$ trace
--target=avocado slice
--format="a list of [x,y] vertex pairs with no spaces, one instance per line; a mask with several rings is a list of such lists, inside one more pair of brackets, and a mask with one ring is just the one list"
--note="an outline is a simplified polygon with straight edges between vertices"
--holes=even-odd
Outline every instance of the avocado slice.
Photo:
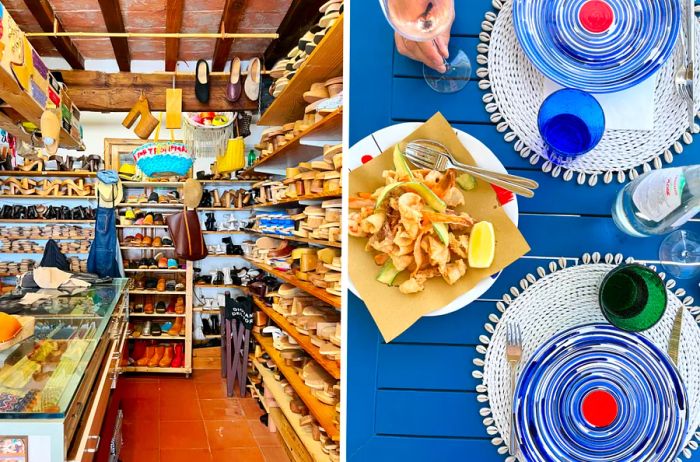
[[380,282],[389,286],[392,286],[395,279],[402,271],[397,270],[390,259],[385,262],[385,263],[378,274],[376,280]]
[[400,149],[398,144],[394,146],[393,157],[393,161],[396,172],[401,176],[407,176],[411,181],[415,180],[409,165]]

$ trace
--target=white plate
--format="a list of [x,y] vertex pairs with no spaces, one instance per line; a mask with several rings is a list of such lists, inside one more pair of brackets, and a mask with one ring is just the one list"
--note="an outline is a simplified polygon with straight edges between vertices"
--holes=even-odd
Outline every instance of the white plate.
[[[360,167],[364,156],[378,156],[385,150],[402,140],[422,125],[422,123],[417,123],[403,123],[384,128],[364,138],[353,146],[346,157],[345,162],[351,170]],[[493,171],[507,173],[505,168],[492,151],[476,138],[460,130],[455,130],[459,139],[472,155],[477,165]],[[454,312],[466,306],[484,294],[493,284],[501,272],[490,277],[483,279],[474,287],[460,296],[444,307],[429,313],[424,316],[440,316]],[[514,224],[518,226],[518,206],[517,197],[514,195],[512,200],[503,206],[504,211]],[[355,295],[359,295],[353,283],[349,280],[349,287]]]

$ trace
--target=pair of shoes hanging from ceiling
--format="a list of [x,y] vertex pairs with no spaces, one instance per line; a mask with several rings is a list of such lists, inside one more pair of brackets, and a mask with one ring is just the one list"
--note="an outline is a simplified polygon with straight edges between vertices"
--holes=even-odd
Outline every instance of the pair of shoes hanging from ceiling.
[[[261,79],[261,62],[259,58],[254,58],[249,62],[247,77],[243,84],[241,77],[241,60],[236,56],[231,62],[229,82],[228,81],[225,98],[232,103],[238,101],[242,93],[245,93],[246,97],[252,101],[257,101],[259,96]],[[209,67],[207,60],[199,60],[196,67],[195,86],[195,93],[199,102],[206,103],[209,101],[210,88]]]

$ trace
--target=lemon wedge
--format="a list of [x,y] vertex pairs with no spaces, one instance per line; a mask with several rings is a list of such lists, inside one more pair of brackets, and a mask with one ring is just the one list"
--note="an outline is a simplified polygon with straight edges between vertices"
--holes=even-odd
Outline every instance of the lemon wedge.
[[495,252],[495,233],[492,223],[485,221],[475,223],[471,233],[469,242],[468,257],[469,266],[473,268],[489,268],[493,263]]

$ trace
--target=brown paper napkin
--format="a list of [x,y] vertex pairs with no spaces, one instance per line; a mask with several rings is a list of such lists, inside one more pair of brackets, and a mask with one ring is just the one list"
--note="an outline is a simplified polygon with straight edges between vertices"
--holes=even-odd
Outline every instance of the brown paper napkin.
[[[464,293],[469,291],[481,280],[497,273],[528,252],[530,248],[519,230],[510,220],[499,204],[495,192],[488,183],[477,180],[477,187],[465,193],[466,204],[456,210],[468,212],[476,221],[490,221],[494,226],[496,237],[496,251],[493,265],[487,269],[468,269],[466,275],[451,287],[441,277],[428,280],[424,292],[407,295],[400,293],[397,287],[389,287],[376,281],[375,278],[380,269],[373,260],[373,253],[365,251],[366,238],[349,237],[350,264],[349,268],[350,277],[360,296],[367,306],[386,342],[392,341],[424,315],[445,306]],[[416,139],[432,139],[445,145],[456,159],[464,163],[474,165],[474,159],[459,140],[451,124],[438,112],[424,124],[406,138],[401,143]],[[350,173],[350,194],[355,195],[360,192],[373,192],[384,184],[382,172],[393,168],[392,146],[379,156]]]

